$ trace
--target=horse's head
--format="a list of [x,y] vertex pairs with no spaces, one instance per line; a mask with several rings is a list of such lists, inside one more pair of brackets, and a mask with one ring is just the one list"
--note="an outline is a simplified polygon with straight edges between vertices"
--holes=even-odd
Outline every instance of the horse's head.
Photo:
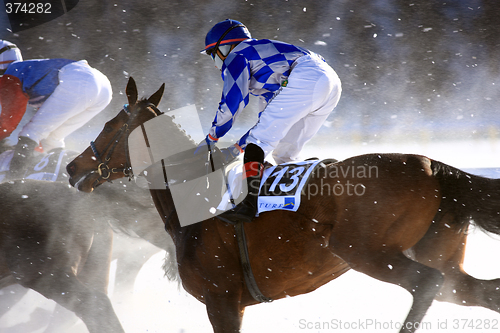
[[161,113],[156,107],[159,103],[164,91],[164,84],[149,99],[138,100],[138,96],[137,87],[134,80],[130,77],[126,90],[128,101],[128,105],[115,117],[106,123],[103,129],[96,139],[90,145],[87,149],[67,165],[67,172],[70,177],[69,181],[71,185],[84,192],[92,192],[96,187],[105,182],[124,177],[132,177],[132,170],[128,153],[128,136],[131,131],[145,122],[161,114]]

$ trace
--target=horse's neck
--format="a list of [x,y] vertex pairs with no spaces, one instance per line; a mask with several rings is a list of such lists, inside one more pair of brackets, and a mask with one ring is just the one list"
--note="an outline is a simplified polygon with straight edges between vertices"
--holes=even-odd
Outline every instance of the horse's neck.
[[[150,189],[151,196],[158,211],[165,224],[165,229],[171,236],[174,242],[178,239],[183,229],[180,225],[179,219],[176,212],[173,199],[169,189]],[[164,144],[169,144],[174,146],[178,146],[196,148],[196,144],[187,133],[176,124],[171,116],[167,116],[171,120],[161,124],[166,125],[162,132],[166,134]],[[155,118],[153,118],[148,120],[139,120],[139,123],[144,123]]]
[[162,219],[165,224],[165,228],[172,238],[175,244],[179,238],[179,237],[182,232],[180,222],[176,212],[174,202],[171,194],[168,189],[150,189],[151,196],[156,207]]

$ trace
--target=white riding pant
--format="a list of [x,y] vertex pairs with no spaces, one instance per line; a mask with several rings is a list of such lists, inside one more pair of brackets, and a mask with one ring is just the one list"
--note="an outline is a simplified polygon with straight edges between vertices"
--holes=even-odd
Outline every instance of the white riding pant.
[[96,69],[90,67],[86,61],[82,60],[64,66],[59,72],[59,84],[51,95],[37,111],[27,124],[20,131],[19,136],[26,136],[37,142],[41,142],[45,152],[55,148],[64,147],[64,138],[82,126],[106,107],[110,103],[112,96],[111,84],[106,76]]
[[276,163],[284,163],[298,160],[299,154],[303,147],[318,131],[324,122],[337,105],[341,94],[341,82],[335,71],[325,62],[316,55],[306,55],[297,59],[294,64],[286,86],[280,90],[264,109],[256,125],[251,129],[246,142],[255,144],[262,148],[266,156],[272,151]]

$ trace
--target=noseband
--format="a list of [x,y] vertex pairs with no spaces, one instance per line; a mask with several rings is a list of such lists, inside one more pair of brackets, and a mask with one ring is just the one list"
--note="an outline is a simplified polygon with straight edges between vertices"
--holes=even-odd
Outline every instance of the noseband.
[[[103,158],[96,148],[94,140],[90,142],[90,147],[95,157],[99,163],[97,167],[97,172],[100,176],[95,181],[92,187],[94,188],[103,180],[111,182],[110,177],[112,173],[123,173],[125,177],[129,177],[129,182],[134,176],[130,160],[128,148],[128,141],[125,142],[126,160],[124,168],[110,168],[108,165],[116,147],[124,135],[129,133],[129,125],[135,118],[129,109],[129,104],[125,104],[123,109],[129,117],[126,123],[123,124],[119,131],[117,131],[112,139],[103,151],[103,152],[107,152],[106,156]],[[156,115],[158,115],[159,111],[151,102],[145,107],[152,111]]]

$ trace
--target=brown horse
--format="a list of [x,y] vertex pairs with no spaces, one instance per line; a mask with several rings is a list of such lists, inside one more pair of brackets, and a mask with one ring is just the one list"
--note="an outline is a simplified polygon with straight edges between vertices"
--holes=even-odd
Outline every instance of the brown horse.
[[3,208],[0,218],[0,289],[12,284],[18,284],[36,291],[72,311],[84,322],[90,332],[124,332],[106,294],[108,285],[113,239],[112,227],[130,234],[136,234],[172,254],[171,242],[160,233],[162,223],[147,191],[132,185],[127,185],[126,190],[106,185],[103,192],[91,196],[77,191],[66,183],[30,180],[19,180],[0,184],[0,204]]
[[[500,279],[488,281],[475,279],[462,271],[466,232],[471,220],[485,231],[500,234],[500,181],[475,176],[423,156],[395,154],[370,154],[351,158],[319,167],[308,182],[298,212],[276,211],[263,213],[251,223],[245,224],[250,261],[258,287],[265,296],[275,299],[307,293],[338,277],[351,268],[374,278],[403,287],[414,297],[411,309],[399,328],[401,332],[415,332],[434,299],[470,306],[480,306],[500,312]],[[153,200],[176,247],[179,270],[184,289],[205,304],[214,332],[239,332],[245,307],[258,303],[248,291],[239,257],[234,226],[215,217],[195,224],[181,227],[169,188],[150,190]],[[90,192],[103,181],[100,170],[130,170],[127,140],[128,132],[160,114],[156,107],[163,93],[162,88],[148,99],[138,101],[136,84],[130,79],[127,88],[129,107],[107,123],[95,142],[67,167],[71,184],[83,192]],[[172,120],[165,130],[172,142],[190,141]],[[116,171],[109,179],[124,177],[123,171]],[[101,164],[93,153],[107,157]]]

